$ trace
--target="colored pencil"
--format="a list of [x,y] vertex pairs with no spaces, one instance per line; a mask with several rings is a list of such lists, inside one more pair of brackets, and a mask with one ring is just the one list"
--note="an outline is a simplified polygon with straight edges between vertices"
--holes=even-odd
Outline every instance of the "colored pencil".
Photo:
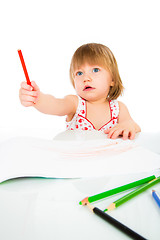
[[18,52],[22,66],[24,73],[26,78],[27,84],[31,86],[31,84],[27,70],[24,60],[22,53],[22,52],[19,48]]
[[78,203],[81,205],[86,205],[87,203],[91,203],[107,197],[110,196],[111,196],[118,193],[128,190],[141,185],[146,183],[156,178],[153,174],[152,176],[150,176],[146,178],[133,182],[130,183],[123,186],[118,187],[101,193],[97,194],[93,196],[87,197]]
[[156,192],[155,190],[152,190],[152,195],[159,207],[160,207],[160,197]]
[[139,194],[143,192],[152,186],[160,182],[160,176],[156,178],[148,183],[147,183],[133,191],[119,199],[110,204],[104,211],[107,211],[112,210],[118,207],[127,201],[131,199]]
[[130,237],[130,238],[138,240],[145,240],[147,239],[143,237],[131,229],[126,226],[120,222],[118,221],[114,218],[107,214],[103,211],[96,207],[91,206],[93,205],[88,204],[87,206],[97,215],[115,227]]

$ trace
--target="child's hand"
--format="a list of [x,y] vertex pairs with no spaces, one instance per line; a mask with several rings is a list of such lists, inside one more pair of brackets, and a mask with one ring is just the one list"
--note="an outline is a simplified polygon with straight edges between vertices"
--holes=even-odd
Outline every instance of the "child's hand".
[[33,106],[34,106],[34,105],[38,100],[39,95],[40,91],[39,88],[33,80],[31,83],[31,86],[26,83],[27,82],[22,82],[21,85],[21,87],[19,91],[19,98],[22,105],[26,107]]
[[132,119],[129,120],[127,120],[117,124],[117,125],[110,129],[108,129],[104,131],[104,132],[109,135],[107,137],[112,139],[116,139],[117,137],[122,136],[124,141],[125,140],[129,138],[129,139],[132,139],[131,140],[135,138],[135,135],[137,131],[136,128],[137,125],[135,123]]

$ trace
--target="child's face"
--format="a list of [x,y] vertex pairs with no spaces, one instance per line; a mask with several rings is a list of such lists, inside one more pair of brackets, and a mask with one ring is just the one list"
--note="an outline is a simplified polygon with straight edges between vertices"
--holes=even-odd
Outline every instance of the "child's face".
[[97,65],[90,65],[86,63],[87,64],[82,65],[80,68],[75,70],[74,75],[74,79],[75,89],[78,95],[88,101],[106,101],[110,88],[110,87],[114,85],[110,72],[108,71],[104,68]]

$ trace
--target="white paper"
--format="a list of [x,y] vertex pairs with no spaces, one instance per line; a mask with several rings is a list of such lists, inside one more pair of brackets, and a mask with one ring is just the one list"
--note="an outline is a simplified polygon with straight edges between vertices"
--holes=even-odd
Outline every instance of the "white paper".
[[148,171],[160,168],[160,155],[154,153],[136,144],[136,141],[127,140],[126,142],[121,139],[111,140],[106,138],[107,137],[96,132],[81,134],[70,131],[68,136],[65,132],[62,137],[58,137],[53,140],[47,140],[28,137],[18,137],[8,140],[0,145],[0,182],[12,178],[30,176],[37,177],[35,176],[58,178],[69,178],[92,177],[103,176],[112,174],[131,173]]

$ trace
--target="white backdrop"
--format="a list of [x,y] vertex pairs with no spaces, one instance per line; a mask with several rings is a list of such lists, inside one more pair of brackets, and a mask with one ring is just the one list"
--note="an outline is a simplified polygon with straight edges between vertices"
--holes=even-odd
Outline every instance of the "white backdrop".
[[159,1],[139,0],[130,1],[126,0],[101,0],[97,1],[93,0],[83,0],[79,1],[71,0],[60,0],[56,1],[52,0],[7,0],[0,2],[0,111],[0,127],[9,127],[54,128],[57,124],[57,128],[61,130],[65,129],[64,121],[65,117],[50,116],[42,114],[32,108],[25,108],[20,104],[18,94],[21,81],[25,80],[24,74],[21,66],[17,51],[20,47],[24,56],[30,79],[36,81],[42,91],[60,97],[69,94],[75,93],[69,79],[69,67],[71,58],[75,50],[81,45],[88,42],[95,42],[107,45],[113,52],[117,60],[121,77],[125,87],[124,95],[119,99],[127,105],[132,116],[140,125],[143,131],[151,132],[160,131],[159,93],[160,83],[159,68],[160,44],[159,23],[160,25]]

